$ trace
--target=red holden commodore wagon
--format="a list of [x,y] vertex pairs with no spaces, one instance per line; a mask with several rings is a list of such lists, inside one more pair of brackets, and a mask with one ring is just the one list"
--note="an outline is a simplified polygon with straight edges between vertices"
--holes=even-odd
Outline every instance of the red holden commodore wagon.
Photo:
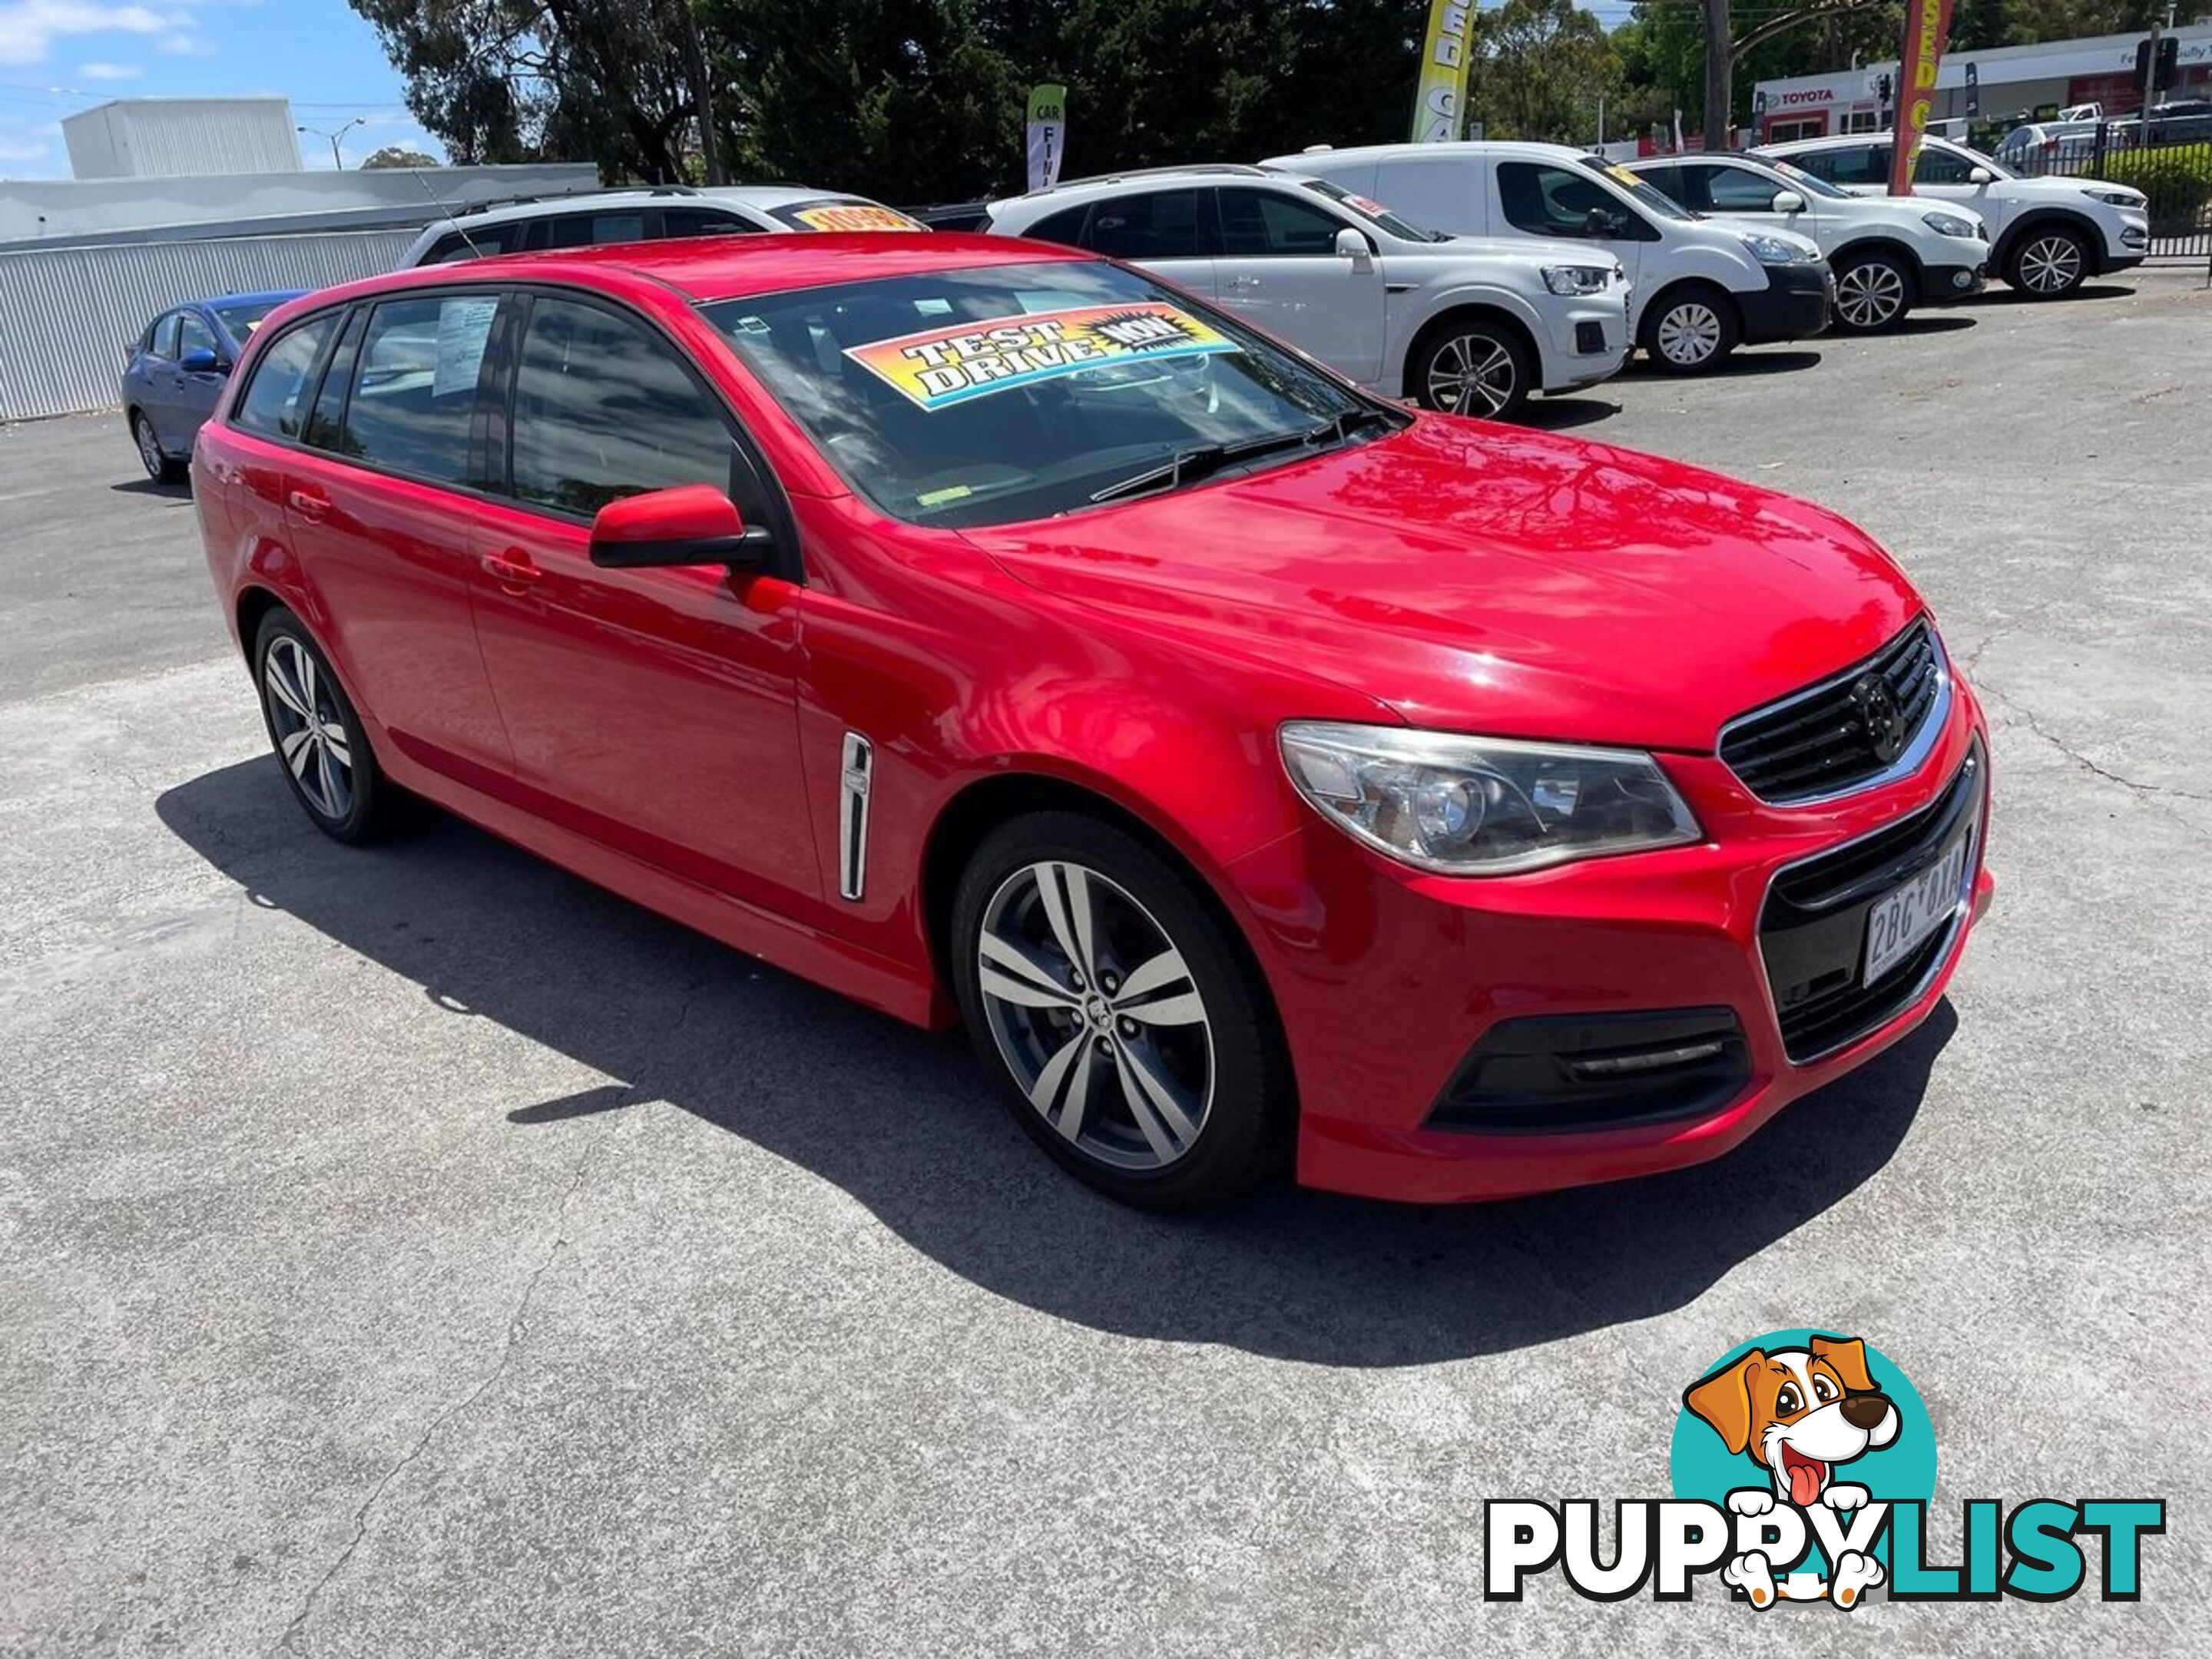
[[1419,1201],[1490,1198],[1656,1171],[1712,1157],[1912,1028],[1942,994],[1987,898],[1985,728],[1924,605],[1884,551],[1831,513],[1731,480],[1616,447],[1400,409],[1197,299],[1109,260],[999,238],[884,234],[676,242],[482,261],[379,278],[295,301],[259,330],[193,457],[204,545],[289,786],[313,823],[343,842],[371,837],[407,791],[736,947],[921,1026],[963,1023],[1020,1125],[1070,1171],[1126,1200],[1167,1206],[1219,1201],[1289,1161],[1310,1185]]

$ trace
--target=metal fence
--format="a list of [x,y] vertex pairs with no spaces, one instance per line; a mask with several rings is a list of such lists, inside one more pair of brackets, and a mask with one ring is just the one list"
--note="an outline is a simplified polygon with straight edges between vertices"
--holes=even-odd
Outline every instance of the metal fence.
[[2106,122],[2088,130],[2063,131],[2005,159],[2024,175],[2096,179],[2139,190],[2148,198],[2150,258],[2203,259],[2212,258],[2212,136],[2182,143],[2142,144],[2136,122]]
[[0,337],[9,344],[0,358],[0,421],[98,410],[115,406],[127,344],[159,311],[187,300],[270,289],[316,289],[389,270],[398,264],[417,233],[404,229],[32,249],[0,252]]

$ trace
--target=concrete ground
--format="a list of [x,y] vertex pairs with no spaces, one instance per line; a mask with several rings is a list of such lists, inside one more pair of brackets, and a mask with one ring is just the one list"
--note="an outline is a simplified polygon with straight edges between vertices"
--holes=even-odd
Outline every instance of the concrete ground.
[[[1942,1012],[1918,1036],[1711,1166],[1668,1178],[1492,1207],[1419,1211],[1283,1192],[1224,1220],[1170,1222],[1116,1209],[1055,1174],[1000,1113],[957,1042],[915,1034],[708,944],[450,821],[366,854],[319,838],[288,799],[210,594],[188,497],[147,486],[114,417],[0,429],[0,1652],[23,1654],[1249,1654],[1687,1653],[1765,1633],[1778,1648],[1964,1654],[2203,1651],[2212,1345],[2206,1333],[2212,681],[2212,297],[2197,276],[2145,275],[2046,307],[1993,297],[1883,338],[1759,350],[1705,383],[1634,374],[1537,415],[1588,437],[1681,456],[1832,505],[1884,539],[1924,589],[1995,719],[1996,905]],[[1484,1498],[1664,1495],[1679,1391],[1738,1340],[1803,1324],[1865,1335],[1918,1384],[1938,1435],[1937,1556],[1953,1559],[1964,1498],[2163,1497],[2172,1531],[2148,1542],[2141,1602],[1750,1611],[1705,1586],[1691,1605],[1585,1603],[1550,1577],[1515,1605],[1480,1598]]]

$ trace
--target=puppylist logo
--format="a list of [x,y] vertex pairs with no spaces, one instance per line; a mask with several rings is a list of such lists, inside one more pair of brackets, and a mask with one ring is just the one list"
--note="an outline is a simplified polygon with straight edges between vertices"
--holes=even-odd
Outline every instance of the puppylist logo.
[[1699,1578],[1715,1577],[1731,1596],[1756,1610],[1815,1601],[1848,1612],[1877,1591],[1885,1600],[1944,1601],[2063,1601],[2093,1582],[2084,1534],[2100,1539],[2095,1593],[2107,1601],[2140,1599],[2142,1541],[2166,1530],[2163,1499],[2030,1499],[2012,1505],[1979,1498],[1964,1504],[1963,1560],[1956,1566],[1929,1562],[1925,1520],[1936,1481],[1932,1423],[1917,1392],[1892,1361],[1860,1339],[1804,1330],[1774,1332],[1732,1350],[1683,1390],[1671,1445],[1672,1498],[1612,1498],[1616,1543],[1611,1562],[1600,1559],[1599,1498],[1491,1500],[1485,1504],[1485,1597],[1517,1602],[1530,1578],[1557,1572],[1577,1595],[1613,1601],[1645,1593],[1660,1601],[1689,1601]]

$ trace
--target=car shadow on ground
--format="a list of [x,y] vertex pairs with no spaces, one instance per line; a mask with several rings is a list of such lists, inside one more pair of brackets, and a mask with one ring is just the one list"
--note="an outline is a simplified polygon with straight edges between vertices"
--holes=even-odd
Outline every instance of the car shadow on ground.
[[2073,294],[2055,301],[2033,296],[2005,284],[1992,283],[1977,293],[1948,303],[1953,306],[1978,307],[2057,304],[2132,297],[2137,290],[2120,283],[2085,281]]
[[1893,323],[1875,337],[1899,338],[1957,331],[1977,327],[1977,319],[1948,310],[1940,312],[1916,311]]
[[1638,352],[1622,370],[1622,377],[1643,380],[1677,380],[1686,387],[1699,380],[1719,380],[1794,372],[1817,367],[1823,359],[1818,351],[1799,349],[1747,347],[1736,350],[1717,365],[1693,375],[1673,375],[1657,368],[1648,355]]
[[616,1080],[558,1098],[499,1103],[514,1134],[557,1134],[599,1115],[665,1101],[789,1160],[850,1194],[911,1246],[991,1292],[1093,1328],[1151,1339],[1217,1343],[1311,1363],[1392,1367],[1512,1350],[1668,1311],[1848,1195],[1884,1167],[1907,1133],[1954,1021],[1947,1004],[1917,1034],[1839,1084],[1792,1107],[1735,1153],[1698,1168],[1638,1182],[1487,1206],[1418,1209],[1280,1188],[1231,1214],[1191,1220],[1137,1213],[1097,1197],[1054,1169],[1008,1119],[957,1037],[920,1033],[714,944],[448,817],[428,811],[418,831],[375,849],[344,849],[302,822],[270,757],[204,775],[160,796],[155,810],[174,834],[248,892],[424,990],[427,1018],[489,1019]]
[[1586,396],[1565,395],[1530,399],[1511,419],[1514,422],[1540,430],[1560,431],[1587,425],[1619,414],[1619,404]]
[[149,496],[188,503],[193,496],[188,483],[162,483],[143,477],[110,484],[109,488],[112,493]]

